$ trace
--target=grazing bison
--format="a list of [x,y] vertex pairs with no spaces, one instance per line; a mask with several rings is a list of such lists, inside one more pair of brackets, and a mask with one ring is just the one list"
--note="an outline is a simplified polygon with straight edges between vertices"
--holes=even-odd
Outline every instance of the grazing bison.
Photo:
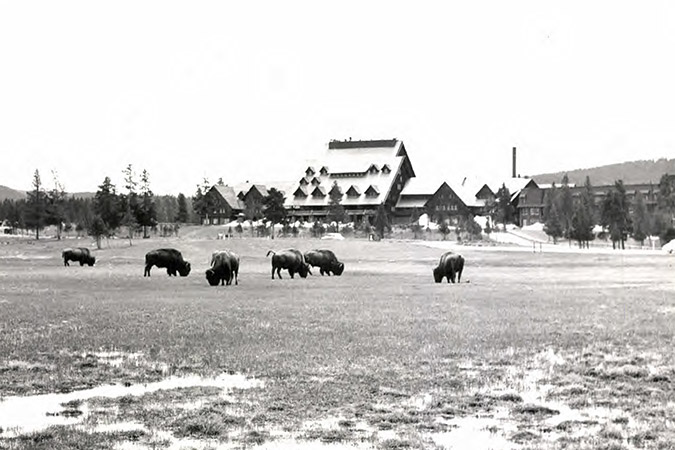
[[457,276],[457,282],[461,282],[461,276],[464,265],[464,259],[461,255],[450,252],[446,252],[441,257],[438,266],[433,271],[434,279],[436,283],[441,283],[444,277],[447,277],[448,283],[455,283],[455,276]]
[[159,249],[148,252],[145,257],[145,267],[144,276],[150,276],[150,270],[153,265],[159,268],[166,268],[169,276],[176,276],[177,272],[181,276],[188,276],[191,268],[190,263],[184,260],[180,251],[170,248],[165,248],[163,249]]
[[64,261],[64,266],[69,266],[69,261],[79,262],[81,267],[85,264],[92,267],[95,263],[95,257],[91,256],[89,248],[79,248],[67,248],[62,251],[62,257]]
[[274,274],[276,270],[279,279],[281,279],[281,269],[287,269],[292,279],[295,273],[299,273],[302,278],[306,278],[308,274],[311,274],[311,270],[309,264],[307,264],[302,253],[296,249],[287,249],[279,252],[268,251],[267,256],[273,253],[272,260],[272,279],[274,279]]
[[305,259],[308,264],[315,267],[319,267],[321,275],[326,274],[330,276],[332,273],[339,277],[344,272],[344,264],[338,261],[335,255],[331,250],[325,249],[318,249],[316,250],[310,250],[304,254]]
[[206,279],[211,286],[216,286],[219,284],[231,285],[233,277],[235,281],[235,285],[239,285],[238,284],[239,256],[233,252],[225,250],[226,251],[217,251],[213,252],[211,262],[211,268],[206,270]]

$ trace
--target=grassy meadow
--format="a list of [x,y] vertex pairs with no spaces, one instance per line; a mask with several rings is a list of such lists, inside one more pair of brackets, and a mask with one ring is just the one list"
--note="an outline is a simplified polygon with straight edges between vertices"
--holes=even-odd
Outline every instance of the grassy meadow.
[[[453,247],[467,258],[461,284],[434,284],[431,272],[443,250],[408,241],[322,241],[310,239],[250,239],[217,240],[200,229],[181,237],[104,243],[94,267],[62,266],[61,249],[90,241],[14,240],[0,244],[0,449],[116,448],[121,449],[293,448],[424,449],[460,448],[501,449],[675,449],[675,257],[653,253],[529,253],[497,248]],[[255,383],[246,388],[198,385],[134,394],[73,400],[48,414],[72,417],[75,424],[53,426],[28,432],[2,423],[2,402],[39,394],[76,392],[113,384],[131,387],[183,376],[217,377],[223,375],[242,375]],[[331,247],[346,266],[342,277],[310,276],[272,280],[268,249]],[[193,267],[187,278],[168,277],[163,269],[153,268],[151,278],[143,278],[143,256],[148,250],[169,246],[178,248]],[[228,248],[241,255],[239,285],[209,287],[204,276],[212,251]]]

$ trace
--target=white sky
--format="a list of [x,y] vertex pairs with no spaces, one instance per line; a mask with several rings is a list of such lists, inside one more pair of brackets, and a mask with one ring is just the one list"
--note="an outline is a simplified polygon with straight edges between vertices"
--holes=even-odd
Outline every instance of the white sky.
[[358,1],[203,1],[187,2],[155,1],[0,1],[0,185],[29,190],[34,170],[39,169],[45,186],[52,187],[50,170],[56,170],[68,192],[94,191],[107,175],[121,188],[123,170],[130,162],[138,172],[148,169],[153,192],[192,195],[204,175],[212,182],[300,178],[304,159],[318,156],[331,139],[399,138],[404,141],[418,176],[427,174],[454,179],[464,176],[510,177],[511,147],[518,147],[520,174],[532,174],[633,160],[675,156],[675,1],[482,1],[432,2]]

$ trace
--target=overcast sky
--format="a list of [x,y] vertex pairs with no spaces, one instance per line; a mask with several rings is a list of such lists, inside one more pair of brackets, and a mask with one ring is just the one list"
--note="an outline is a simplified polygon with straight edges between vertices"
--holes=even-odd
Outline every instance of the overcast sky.
[[524,175],[635,160],[675,156],[675,1],[485,1],[437,2],[353,1],[186,2],[154,1],[0,1],[0,185],[29,190],[34,170],[39,168],[44,184],[51,188],[54,169],[69,192],[94,191],[107,175],[120,187],[123,169],[130,163],[138,171],[148,169],[154,193],[193,194],[202,177],[227,181],[299,179],[304,158],[315,158],[331,139],[400,138],[405,144],[417,175],[456,177],[510,177],[511,147],[518,147],[520,173]]

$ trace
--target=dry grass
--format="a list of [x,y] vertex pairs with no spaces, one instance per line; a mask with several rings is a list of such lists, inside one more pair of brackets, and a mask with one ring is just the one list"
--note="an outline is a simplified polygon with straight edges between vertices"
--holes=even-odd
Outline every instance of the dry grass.
[[[176,439],[188,438],[253,447],[287,437],[323,445],[352,444],[362,448],[442,448],[431,436],[452,436],[466,426],[461,420],[478,416],[495,421],[476,433],[503,437],[507,448],[664,448],[675,439],[672,423],[675,413],[673,335],[672,257],[633,255],[536,254],[462,248],[467,263],[462,285],[434,284],[431,272],[440,251],[405,242],[389,242],[239,239],[228,241],[183,238],[137,241],[131,249],[115,241],[112,248],[96,251],[96,267],[62,267],[59,249],[72,243],[11,244],[0,249],[0,312],[2,316],[0,340],[0,396],[72,391],[113,382],[133,384],[159,380],[171,374],[238,372],[264,381],[266,387],[232,392],[226,400],[213,388],[161,391],[147,396],[91,401],[86,421],[90,427],[109,421],[134,421],[149,430],[161,430]],[[347,264],[343,277],[271,280],[268,250],[295,246],[303,250],[327,245]],[[78,429],[59,427],[16,438],[0,439],[0,445],[15,448],[107,448],[103,442],[138,441],[149,447],[153,441],[147,431],[106,434]],[[143,279],[143,254],[162,245],[179,248],[194,267],[188,278],[170,278],[160,271]],[[209,287],[203,275],[212,250],[230,248],[241,255],[240,286]],[[114,365],[96,353],[111,350],[137,354]],[[308,422],[339,417],[334,424],[305,428]],[[570,407],[579,417],[564,416]]]

